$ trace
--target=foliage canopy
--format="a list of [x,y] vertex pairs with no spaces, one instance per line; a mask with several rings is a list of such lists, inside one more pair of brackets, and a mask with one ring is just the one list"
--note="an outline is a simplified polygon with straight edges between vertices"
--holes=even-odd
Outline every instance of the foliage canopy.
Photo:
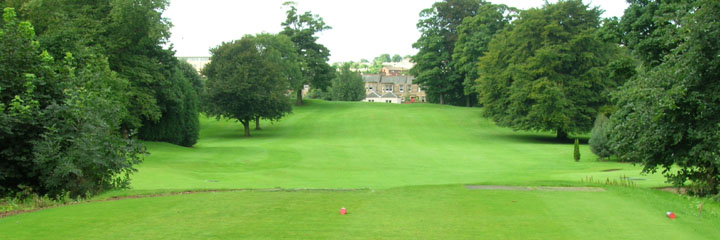
[[618,85],[616,79],[610,78],[606,66],[618,52],[617,47],[600,39],[595,35],[600,23],[599,17],[601,12],[598,8],[590,9],[579,0],[570,0],[546,5],[539,9],[532,9],[522,12],[511,28],[495,35],[489,46],[489,52],[480,59],[478,87],[480,95],[480,101],[484,106],[484,115],[494,120],[497,124],[523,130],[555,131],[559,139],[566,139],[568,133],[583,132],[589,131],[599,108],[608,103],[607,89],[612,89]]

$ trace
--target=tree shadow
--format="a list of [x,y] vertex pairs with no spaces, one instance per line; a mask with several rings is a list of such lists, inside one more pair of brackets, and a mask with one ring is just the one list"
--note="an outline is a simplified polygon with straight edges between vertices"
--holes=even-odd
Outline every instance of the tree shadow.
[[589,139],[586,137],[577,137],[571,136],[567,139],[559,139],[553,135],[537,133],[513,133],[511,134],[505,134],[495,135],[496,138],[509,141],[516,142],[524,143],[545,144],[574,144],[575,138],[579,139],[580,144],[588,144]]

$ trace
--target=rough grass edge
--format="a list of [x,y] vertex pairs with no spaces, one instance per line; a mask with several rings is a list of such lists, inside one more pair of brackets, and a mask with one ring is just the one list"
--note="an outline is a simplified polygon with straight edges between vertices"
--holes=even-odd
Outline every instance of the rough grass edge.
[[0,206],[2,210],[0,213],[0,219],[16,215],[35,212],[41,210],[87,203],[115,201],[129,199],[136,199],[162,197],[193,194],[206,193],[244,192],[343,192],[366,191],[370,188],[346,189],[324,189],[302,188],[293,188],[289,189],[281,188],[266,188],[264,189],[213,189],[191,190],[173,191],[164,193],[144,194],[124,196],[115,196],[106,198],[90,200],[82,200],[64,201],[52,200],[46,197],[40,197],[34,196],[32,200],[36,203],[38,198],[42,200],[41,204],[35,204],[21,209],[13,210],[6,210],[6,201],[13,201],[13,199],[4,199],[0,202]]

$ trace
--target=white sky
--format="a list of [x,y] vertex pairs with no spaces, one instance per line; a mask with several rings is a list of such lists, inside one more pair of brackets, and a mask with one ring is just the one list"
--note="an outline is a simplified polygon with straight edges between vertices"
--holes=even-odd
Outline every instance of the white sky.
[[[330,62],[351,61],[358,61],[363,58],[370,60],[384,53],[406,55],[413,55],[418,51],[410,46],[421,36],[416,27],[419,17],[419,12],[423,9],[431,7],[436,0],[295,0],[299,12],[311,11],[324,19],[325,23],[333,28],[320,34],[318,42],[326,46],[331,52]],[[177,56],[210,56],[209,49],[227,41],[239,39],[244,35],[264,32],[277,33],[282,30],[280,25],[285,19],[285,9],[282,5],[286,0],[172,0],[163,16],[170,19],[174,26],[171,30],[172,34],[170,41],[174,46]],[[602,17],[621,16],[628,5],[625,0],[583,0],[593,6],[598,6],[606,12]],[[542,6],[545,0],[489,0],[494,3],[500,3],[523,9]]]

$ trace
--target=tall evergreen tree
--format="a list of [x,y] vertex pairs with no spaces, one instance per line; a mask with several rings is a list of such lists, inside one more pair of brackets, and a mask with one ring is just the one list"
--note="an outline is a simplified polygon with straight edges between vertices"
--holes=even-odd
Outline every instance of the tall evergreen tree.
[[162,117],[155,121],[145,119],[139,132],[139,138],[151,141],[163,141],[187,147],[191,147],[196,143],[199,136],[199,100],[198,91],[196,88],[197,83],[192,83],[193,78],[196,82],[200,77],[194,68],[187,63],[182,61],[175,61],[176,66],[172,68],[167,78],[170,82],[170,86],[164,88],[157,92],[158,103],[162,110]]

